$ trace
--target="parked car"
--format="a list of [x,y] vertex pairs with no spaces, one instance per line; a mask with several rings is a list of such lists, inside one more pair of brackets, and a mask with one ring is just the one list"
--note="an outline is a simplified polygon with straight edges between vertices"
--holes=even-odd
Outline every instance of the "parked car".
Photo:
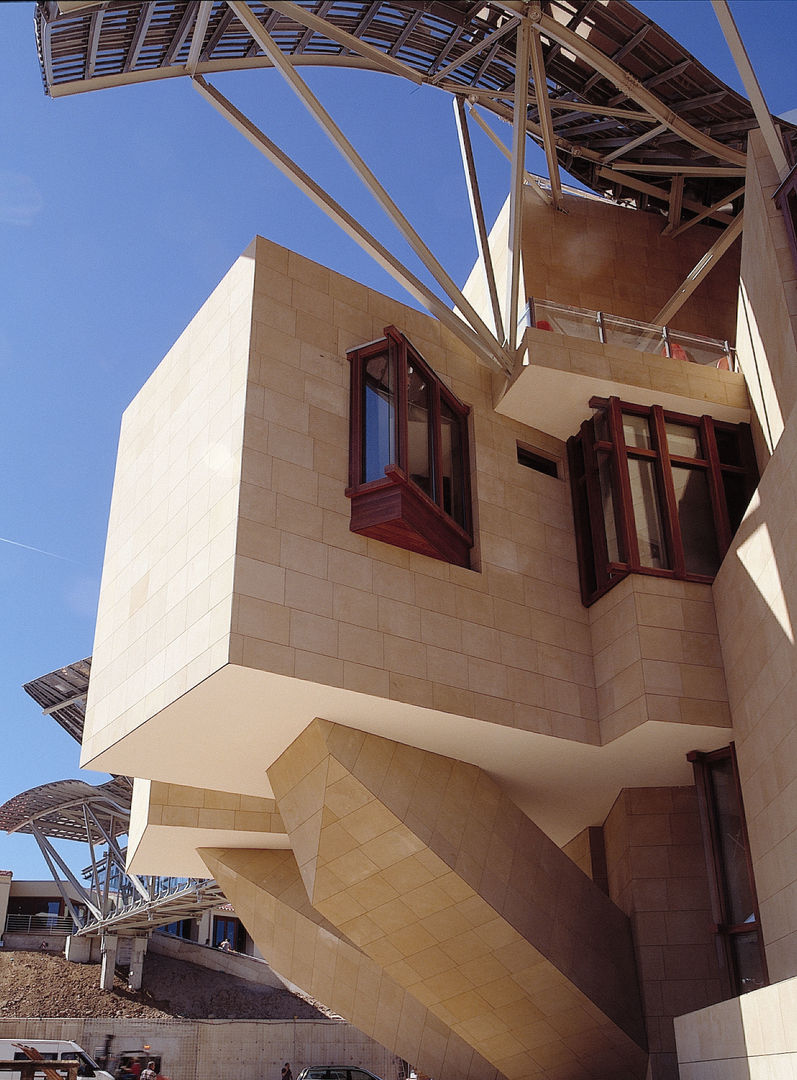
[[326,1066],[311,1066],[301,1070],[297,1080],[381,1080],[377,1076],[368,1070],[358,1066],[346,1065],[328,1065]]

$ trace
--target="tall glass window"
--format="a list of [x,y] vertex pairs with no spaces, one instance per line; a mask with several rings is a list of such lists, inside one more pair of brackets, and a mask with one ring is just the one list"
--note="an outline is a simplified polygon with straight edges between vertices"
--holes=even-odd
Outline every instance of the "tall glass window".
[[767,985],[768,981],[744,810],[734,749],[732,745],[710,753],[693,752],[688,755],[694,766],[696,783],[700,794],[701,817],[711,886],[713,915],[724,956],[730,994],[741,994]]

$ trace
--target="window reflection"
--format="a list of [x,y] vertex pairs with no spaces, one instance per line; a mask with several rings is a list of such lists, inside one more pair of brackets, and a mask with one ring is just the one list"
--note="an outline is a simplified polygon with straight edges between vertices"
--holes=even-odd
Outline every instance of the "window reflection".
[[396,461],[395,429],[395,356],[390,350],[372,358],[366,363],[363,382],[364,404],[364,451],[362,465],[362,483],[384,477],[386,466]]

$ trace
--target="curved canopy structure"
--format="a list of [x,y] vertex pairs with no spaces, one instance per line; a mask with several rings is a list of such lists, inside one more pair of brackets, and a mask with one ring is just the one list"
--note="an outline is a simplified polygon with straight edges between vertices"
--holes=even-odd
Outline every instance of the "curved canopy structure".
[[[96,786],[77,779],[69,779],[43,784],[14,796],[0,807],[0,827],[8,832],[34,833],[37,829],[45,835],[55,839],[86,841],[88,828],[93,842],[100,844],[106,841],[96,822],[97,817],[103,819],[110,836],[126,835],[128,829],[132,783],[127,777],[116,777],[106,783]],[[87,817],[84,813],[84,805],[93,812]]]
[[[548,113],[559,163],[592,190],[617,196],[627,178],[627,195],[665,204],[655,191],[656,181],[684,175],[687,197],[709,205],[738,188],[748,130],[758,125],[751,104],[718,79],[663,30],[624,0],[551,0],[539,5],[512,2],[454,3],[402,0],[371,2],[301,0],[297,2],[251,3],[247,7],[293,65],[358,66],[385,71],[468,97],[491,112],[512,120],[520,15],[526,11],[539,30],[545,81],[529,77],[527,134],[543,143]],[[38,46],[46,92],[55,96],[154,79],[274,65],[234,5],[220,0],[79,3],[48,0],[37,7]]]

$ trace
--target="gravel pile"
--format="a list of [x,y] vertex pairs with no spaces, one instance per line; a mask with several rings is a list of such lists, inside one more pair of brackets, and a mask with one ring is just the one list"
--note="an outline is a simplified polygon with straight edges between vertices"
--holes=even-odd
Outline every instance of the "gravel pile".
[[99,987],[100,965],[71,963],[62,956],[38,952],[14,951],[0,954],[0,1017],[56,1018],[61,1017],[83,1018],[106,1017],[159,1019],[263,1019],[324,1018],[327,1014],[288,991],[258,985],[186,962],[155,954],[147,954],[144,964],[142,988],[138,991],[129,991],[124,975],[116,972],[113,990],[103,992]]

